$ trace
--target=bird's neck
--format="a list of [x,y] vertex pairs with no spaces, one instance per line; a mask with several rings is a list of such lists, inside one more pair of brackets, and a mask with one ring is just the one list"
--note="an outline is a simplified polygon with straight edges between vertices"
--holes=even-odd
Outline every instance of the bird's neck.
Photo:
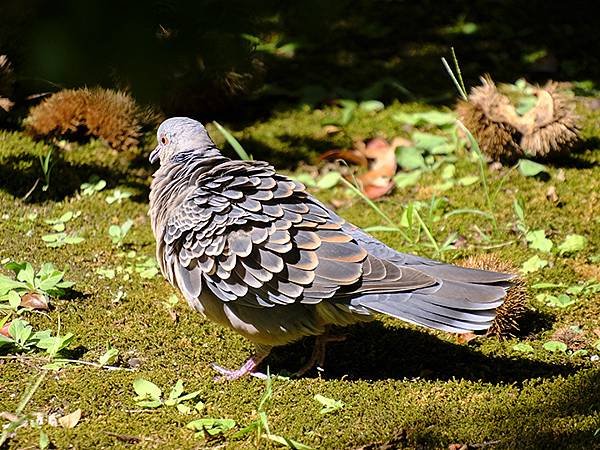
[[209,166],[218,164],[223,161],[228,159],[223,156],[218,148],[214,145],[210,146],[206,146],[201,147],[201,151],[198,147],[194,147],[187,149],[180,149],[169,157],[168,164],[177,164],[185,166],[196,165],[207,165]]
[[163,233],[170,209],[170,205],[179,205],[190,191],[195,188],[198,178],[215,167],[231,160],[224,156],[215,148],[201,152],[192,150],[188,151],[181,151],[174,155],[154,173],[150,193],[150,213],[153,232],[157,238]]

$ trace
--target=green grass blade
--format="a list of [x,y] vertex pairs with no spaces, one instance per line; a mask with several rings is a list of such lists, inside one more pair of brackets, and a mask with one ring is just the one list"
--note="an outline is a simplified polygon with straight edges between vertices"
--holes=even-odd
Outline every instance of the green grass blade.
[[240,159],[245,160],[253,160],[246,152],[242,146],[236,138],[232,134],[216,121],[212,122],[219,131],[236,152]]
[[424,232],[427,237],[435,250],[436,254],[440,254],[440,248],[437,242],[433,236],[429,229],[425,223],[422,219],[417,209],[415,208],[413,212],[414,217],[416,218]]
[[394,228],[398,229],[398,231],[407,242],[411,242],[409,238],[404,232],[400,230],[400,227],[385,214],[380,208],[359,189],[347,180],[344,178],[339,179],[350,189],[359,196],[381,217],[389,224]]
[[463,80],[462,75],[458,61],[455,51],[454,47],[451,47],[451,51],[453,59],[459,82],[460,82],[461,92],[462,97],[466,100],[467,98],[467,93],[465,85]]
[[459,94],[463,100],[468,101],[468,99],[460,84],[457,79],[449,65],[444,57],[441,58],[441,59],[444,66],[449,75],[453,82]]
[[444,219],[446,219],[450,217],[455,215],[466,214],[470,214],[479,215],[488,219],[492,221],[494,221],[494,216],[491,214],[480,210],[464,208],[465,209],[457,209],[450,212],[444,215]]
[[[493,207],[492,200],[490,194],[486,171],[485,169],[486,163],[477,141],[472,134],[463,123],[459,120],[457,120],[457,126],[464,132],[468,139],[472,149],[477,156],[478,160],[479,169],[485,196],[486,200],[486,204],[489,212],[493,215]],[[493,221],[494,227],[495,229],[497,226],[496,219],[494,215]]]

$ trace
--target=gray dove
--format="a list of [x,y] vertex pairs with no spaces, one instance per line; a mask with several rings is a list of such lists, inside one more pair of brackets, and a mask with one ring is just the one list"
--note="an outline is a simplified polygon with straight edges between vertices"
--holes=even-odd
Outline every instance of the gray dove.
[[347,326],[382,314],[434,329],[457,333],[488,329],[495,318],[496,310],[503,302],[512,275],[459,267],[394,250],[343,219],[307,192],[302,184],[278,173],[267,162],[233,160],[222,155],[201,123],[190,118],[174,117],[163,122],[157,131],[158,145],[150,155],[151,163],[161,160],[151,185],[149,214],[157,246],[157,260],[166,279],[181,292],[191,307],[215,322],[236,331],[255,344],[256,352],[240,369],[232,370],[213,365],[223,379],[231,380],[256,372],[257,367],[273,347],[285,345],[306,336],[316,336],[315,348],[309,362],[296,373],[303,374],[316,364],[323,364],[326,343],[337,338],[326,334],[330,326]]

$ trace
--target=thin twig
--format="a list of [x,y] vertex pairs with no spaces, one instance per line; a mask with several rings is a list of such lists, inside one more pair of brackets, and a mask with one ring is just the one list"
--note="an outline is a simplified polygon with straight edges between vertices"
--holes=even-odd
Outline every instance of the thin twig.
[[135,369],[115,366],[103,365],[90,361],[76,360],[64,358],[51,359],[47,358],[43,358],[34,356],[12,355],[4,355],[0,356],[0,360],[20,360],[37,361],[45,363],[67,363],[84,365],[110,370],[114,370],[135,371]]
[[37,178],[34,184],[30,189],[22,198],[22,200],[26,200],[34,191],[38,185],[41,180],[40,178]]
[[135,371],[135,369],[131,368],[122,367],[105,365],[101,365],[101,364],[89,361],[77,360],[60,358],[53,361],[56,362],[64,362],[68,363],[85,365],[104,369],[111,370]]

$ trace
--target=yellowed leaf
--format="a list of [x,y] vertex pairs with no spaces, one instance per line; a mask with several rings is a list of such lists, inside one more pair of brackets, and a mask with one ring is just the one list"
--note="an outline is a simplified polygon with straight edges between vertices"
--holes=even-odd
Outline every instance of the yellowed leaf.
[[81,409],[77,409],[77,410],[58,419],[58,422],[63,428],[70,429],[74,428],[77,425],[81,418],[81,413],[82,413]]

